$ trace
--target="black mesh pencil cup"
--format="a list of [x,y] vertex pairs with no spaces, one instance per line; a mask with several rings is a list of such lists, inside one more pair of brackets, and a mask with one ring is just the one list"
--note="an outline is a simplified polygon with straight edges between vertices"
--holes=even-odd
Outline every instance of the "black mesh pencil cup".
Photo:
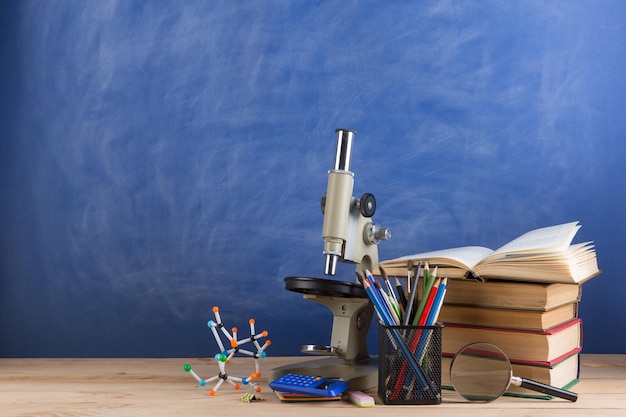
[[441,404],[441,345],[443,325],[438,324],[433,326],[386,326],[379,324],[379,359],[378,394],[385,405]]

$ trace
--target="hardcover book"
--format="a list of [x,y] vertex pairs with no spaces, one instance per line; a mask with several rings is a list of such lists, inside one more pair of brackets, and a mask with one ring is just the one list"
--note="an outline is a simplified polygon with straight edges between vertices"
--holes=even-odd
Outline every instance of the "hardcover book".
[[545,331],[538,331],[483,327],[467,325],[461,325],[450,323],[445,325],[442,332],[442,352],[444,356],[452,356],[470,343],[479,342],[490,343],[499,347],[509,358],[511,362],[524,363],[556,363],[575,349],[580,349],[582,345],[582,321],[577,317],[561,325]]

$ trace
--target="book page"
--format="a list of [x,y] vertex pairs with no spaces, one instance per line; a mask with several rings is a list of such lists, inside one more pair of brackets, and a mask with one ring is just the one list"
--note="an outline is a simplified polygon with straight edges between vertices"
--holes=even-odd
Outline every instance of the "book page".
[[412,255],[406,256],[388,261],[381,262],[381,266],[400,264],[406,264],[407,260],[420,261],[427,261],[433,265],[452,265],[467,270],[471,270],[479,261],[493,253],[493,250],[485,247],[475,246],[460,247],[433,251]]
[[525,252],[563,252],[567,250],[577,232],[581,227],[577,221],[564,224],[537,229],[524,234],[494,251],[494,255],[499,254]]

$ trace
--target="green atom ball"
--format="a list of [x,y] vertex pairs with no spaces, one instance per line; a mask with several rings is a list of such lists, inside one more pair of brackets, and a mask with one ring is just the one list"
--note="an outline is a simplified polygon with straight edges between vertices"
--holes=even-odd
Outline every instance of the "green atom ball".
[[191,369],[191,365],[189,364],[185,364],[184,366],[184,370],[185,372],[189,372]]

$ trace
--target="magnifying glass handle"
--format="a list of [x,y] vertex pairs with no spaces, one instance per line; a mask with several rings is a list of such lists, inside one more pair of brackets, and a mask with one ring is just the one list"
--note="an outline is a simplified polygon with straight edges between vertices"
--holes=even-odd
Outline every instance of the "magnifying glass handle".
[[518,377],[513,377],[511,382],[515,385],[528,389],[557,397],[570,401],[575,402],[579,396],[576,393],[555,387],[544,384],[539,382]]

